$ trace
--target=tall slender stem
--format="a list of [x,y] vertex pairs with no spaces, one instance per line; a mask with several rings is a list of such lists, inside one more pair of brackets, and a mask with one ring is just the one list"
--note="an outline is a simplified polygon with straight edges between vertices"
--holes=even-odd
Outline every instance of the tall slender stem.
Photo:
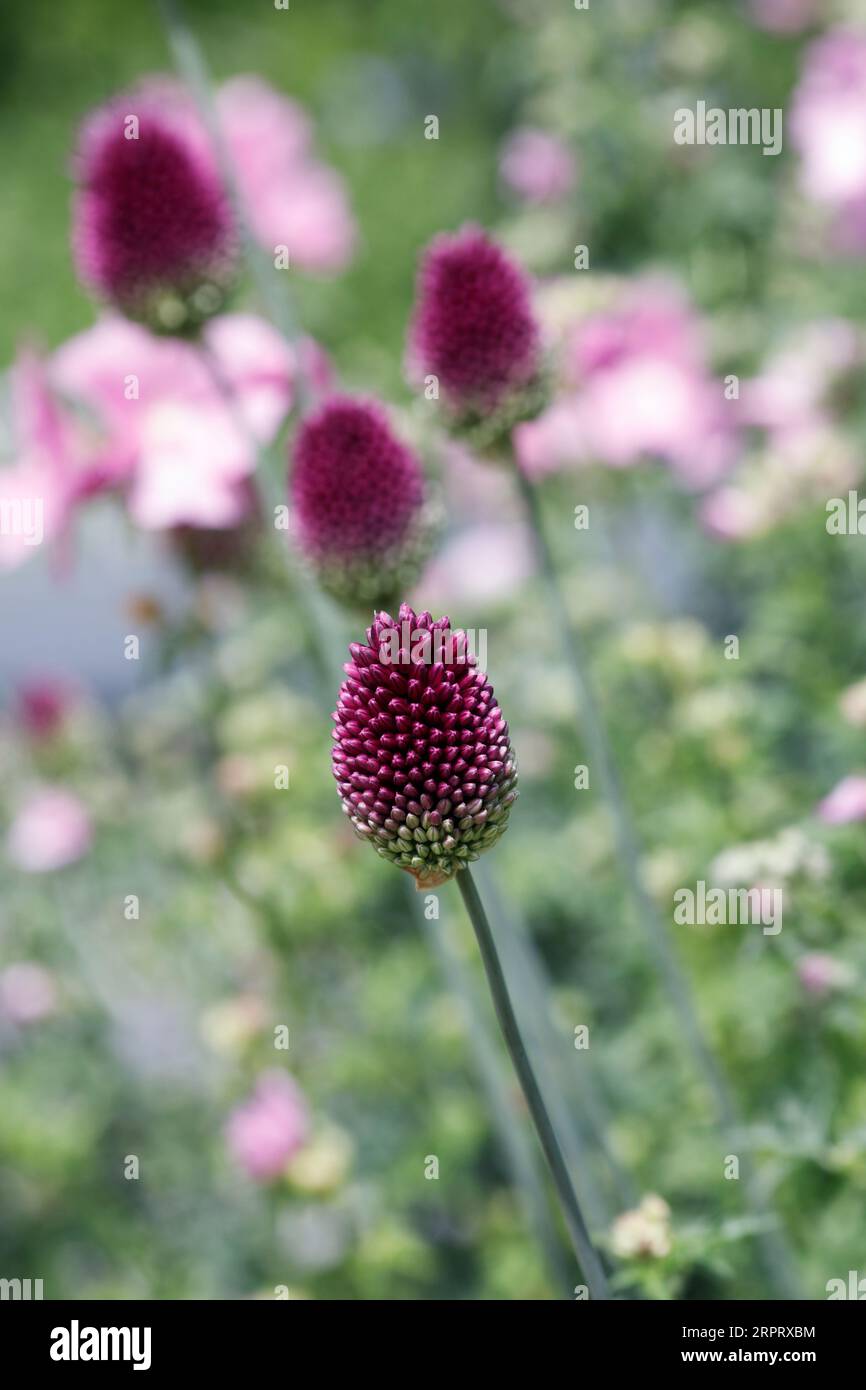
[[[611,814],[618,855],[630,894],[647,937],[651,953],[692,1054],[712,1096],[718,1126],[731,1146],[738,1144],[737,1133],[740,1122],[736,1106],[725,1077],[706,1038],[692,1000],[690,988],[647,885],[641,865],[640,846],[622,788],[616,764],[590,676],[589,665],[579,631],[570,619],[546,534],[535,487],[518,465],[514,471],[533,536],[540,569],[566,658],[592,761]],[[767,1230],[757,1235],[767,1272],[783,1298],[798,1298],[798,1283],[792,1272],[792,1260],[781,1232]],[[765,1203],[750,1162],[740,1154],[740,1173],[748,1205],[757,1216],[766,1216]]]
[[512,1174],[527,1226],[533,1234],[549,1271],[553,1288],[562,1292],[571,1289],[560,1232],[554,1225],[545,1189],[543,1173],[522,1114],[518,1113],[510,1087],[507,1066],[493,1034],[486,1025],[472,979],[450,937],[447,923],[427,919],[421,907],[419,895],[411,884],[407,884],[414,912],[440,965],[447,985],[460,1004],[477,1070],[493,1112],[493,1117],[501,1148]]
[[552,1124],[529,1057],[524,1045],[501,965],[493,933],[468,866],[457,874],[457,883],[475,933],[498,1020],[555,1185],[570,1236],[592,1298],[607,1301],[610,1297],[606,1273],[588,1231],[555,1130]]

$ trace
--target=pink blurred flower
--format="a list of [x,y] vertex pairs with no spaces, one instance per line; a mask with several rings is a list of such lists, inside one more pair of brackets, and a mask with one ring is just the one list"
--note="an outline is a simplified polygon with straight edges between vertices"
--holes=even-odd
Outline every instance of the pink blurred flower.
[[520,437],[520,446],[526,469],[537,474],[556,466],[557,457],[597,459],[615,467],[631,466],[643,458],[660,457],[690,487],[705,487],[724,474],[733,461],[736,444],[733,419],[720,382],[710,376],[699,320],[684,294],[672,283],[647,277],[624,286],[609,309],[582,318],[567,332],[564,350],[564,411],[562,402]]
[[576,171],[575,159],[564,142],[548,132],[526,127],[515,130],[504,143],[500,158],[500,175],[507,187],[519,197],[530,203],[544,204],[561,200],[574,186]]
[[9,830],[6,845],[8,856],[18,869],[33,873],[53,871],[81,859],[89,850],[92,838],[90,819],[82,801],[72,793],[59,786],[46,786],[32,793],[17,813]]
[[531,541],[525,526],[518,522],[506,524],[487,522],[465,528],[438,551],[419,582],[419,592],[423,592],[425,601],[437,606],[460,603],[471,604],[496,602],[513,594],[534,571]]
[[769,431],[764,447],[746,455],[733,481],[706,495],[701,501],[698,514],[702,525],[708,533],[721,540],[739,540],[763,534],[782,523],[800,508],[826,502],[827,496],[838,496],[856,485],[861,465],[854,443],[847,433],[820,422],[824,412],[804,407],[802,415],[792,414],[788,426]]
[[815,998],[823,998],[834,991],[846,987],[854,982],[854,973],[848,965],[836,959],[829,953],[813,952],[801,956],[796,963],[797,974],[801,985],[806,993]]
[[[226,528],[237,524],[247,516],[251,500],[247,480],[256,467],[256,445],[270,442],[292,403],[298,371],[297,354],[270,325],[252,315],[238,313],[211,320],[203,329],[204,352],[194,343],[153,335],[144,328],[111,315],[65,344],[54,357],[55,376],[65,390],[88,406],[100,421],[107,437],[106,452],[117,475],[127,480],[129,513],[142,528],[159,529],[185,524],[206,528]],[[318,349],[302,348],[303,370],[321,380],[327,375]],[[219,378],[234,398],[227,400]]]
[[757,376],[741,384],[737,415],[741,424],[766,430],[777,435],[787,435],[799,430],[811,430],[824,424],[829,417],[828,399],[833,388],[843,379],[862,365],[864,353],[862,337],[855,325],[843,319],[826,319],[799,325],[783,344],[772,353]]
[[585,416],[579,396],[570,395],[556,400],[535,419],[520,423],[513,432],[513,442],[518,463],[528,477],[538,480],[550,473],[587,460],[588,454],[585,432]]
[[763,519],[755,498],[747,490],[733,486],[723,486],[702,498],[698,508],[698,517],[701,525],[708,534],[718,540],[731,541],[746,539],[762,529]]
[[0,1015],[18,1025],[24,1025],[36,1022],[54,1013],[57,1005],[57,990],[54,978],[45,968],[35,962],[19,962],[8,966],[0,972]]
[[835,216],[834,228],[837,244],[850,250],[866,249],[866,32],[836,28],[818,39],[807,48],[802,75],[794,95],[788,125],[801,159],[800,181],[807,198],[826,206]]
[[235,1161],[256,1181],[266,1181],[280,1175],[296,1152],[301,1148],[309,1133],[309,1117],[307,1107],[299,1087],[285,1072],[273,1070],[261,1075],[251,1096],[231,1112],[226,1128],[226,1140]]
[[818,18],[821,0],[748,0],[748,9],[755,23],[760,27],[770,32],[782,34],[794,34],[802,31]]
[[843,824],[866,819],[866,775],[850,775],[841,780],[832,791],[818,804],[817,813],[819,818],[827,824],[834,825]]
[[55,541],[66,529],[77,503],[103,485],[103,466],[94,442],[85,426],[59,398],[48,364],[28,349],[20,354],[12,370],[12,414],[13,458],[10,465],[0,470],[0,500],[4,503],[3,524],[0,528],[0,567],[14,567],[31,557],[42,543]]
[[217,96],[218,117],[239,185],[242,201],[256,239],[272,254],[279,245],[288,247],[290,263],[314,272],[340,271],[351,259],[357,235],[343,181],[336,172],[313,156],[311,124],[301,108],[255,76],[240,76],[224,84]]

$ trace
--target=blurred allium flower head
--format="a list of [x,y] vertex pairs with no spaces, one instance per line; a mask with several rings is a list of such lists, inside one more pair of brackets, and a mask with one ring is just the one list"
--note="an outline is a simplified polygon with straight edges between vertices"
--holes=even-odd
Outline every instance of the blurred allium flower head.
[[378,854],[414,876],[419,889],[442,884],[492,846],[504,832],[517,791],[517,772],[508,729],[486,674],[479,669],[466,633],[452,630],[447,616],[434,621],[429,612],[416,613],[403,603],[396,620],[384,612],[377,613],[363,643],[353,643],[335,714],[333,769],[344,809],[359,836],[371,842]]
[[540,409],[541,334],[532,307],[529,280],[520,267],[480,227],[468,226],[454,234],[440,234],[428,246],[418,275],[416,302],[409,338],[408,361],[412,376],[434,376],[459,425],[468,426],[497,414],[503,430]]
[[429,548],[432,520],[420,464],[411,450],[394,435],[383,408],[371,401],[334,395],[301,424],[294,448],[290,487],[300,545],[324,587],[342,602],[364,608],[391,602],[413,583]]
[[305,1142],[310,1128],[308,1109],[299,1087],[285,1072],[271,1070],[261,1075],[251,1096],[233,1110],[226,1125],[226,1138],[229,1149],[238,1164],[256,1181],[267,1181],[278,1177]]
[[15,713],[19,724],[32,739],[39,741],[49,739],[60,731],[70,707],[70,695],[65,686],[56,680],[45,679],[27,682],[18,691]]
[[7,853],[14,866],[26,872],[47,872],[57,870],[80,859],[90,848],[92,833],[89,816],[83,804],[77,796],[59,786],[46,786],[31,794],[17,813],[8,832]]
[[525,127],[516,130],[509,136],[503,147],[500,159],[500,174],[503,181],[512,192],[527,202],[540,204],[558,202],[572,189],[575,179],[575,161],[566,144],[556,136],[542,130]]
[[90,115],[82,128],[74,170],[78,186],[75,202],[73,240],[76,263],[81,279],[98,295],[158,331],[188,331],[222,307],[236,268],[238,240],[233,213],[209,141],[184,90],[166,80],[154,79],[114,99]]

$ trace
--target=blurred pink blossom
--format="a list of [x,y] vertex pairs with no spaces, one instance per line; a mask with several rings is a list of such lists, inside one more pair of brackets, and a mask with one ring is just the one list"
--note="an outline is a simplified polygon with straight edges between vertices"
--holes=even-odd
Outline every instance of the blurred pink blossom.
[[[202,332],[203,350],[188,341],[152,335],[147,329],[110,315],[65,344],[54,357],[55,378],[69,394],[84,403],[100,421],[106,436],[106,454],[117,477],[127,480],[130,516],[142,528],[159,529],[185,524],[206,528],[227,528],[242,521],[251,507],[247,480],[256,467],[256,445],[271,441],[294,398],[299,356],[268,323],[250,314],[238,314],[211,319]],[[328,374],[321,351],[308,344],[301,349],[303,371],[322,385]]]
[[796,962],[796,973],[803,988],[814,999],[824,999],[835,990],[843,990],[856,979],[855,974],[849,965],[824,951],[810,951]]
[[648,276],[623,285],[608,308],[582,317],[565,333],[562,395],[547,412],[516,436],[521,465],[536,477],[565,461],[602,461],[613,467],[626,467],[653,456],[667,462],[685,486],[701,488],[721,478],[733,462],[736,451],[734,415],[724,396],[723,384],[710,375],[699,318],[677,284]]
[[226,1137],[229,1149],[238,1164],[256,1181],[266,1181],[280,1175],[296,1152],[301,1148],[309,1133],[309,1119],[307,1107],[299,1087],[285,1072],[271,1070],[261,1075],[251,1096],[231,1112],[226,1128]]
[[771,354],[757,376],[742,383],[737,413],[741,424],[762,429],[781,435],[816,427],[826,422],[830,415],[828,399],[834,387],[843,379],[862,365],[864,354],[862,337],[855,325],[843,319],[814,320],[799,326],[778,349]]
[[344,184],[336,172],[313,156],[311,124],[301,108],[255,76],[239,76],[224,84],[217,95],[217,112],[253,235],[272,254],[283,244],[288,248],[290,263],[317,273],[341,270],[350,260],[356,243],[356,231]]
[[792,34],[800,32],[818,19],[822,0],[748,0],[748,9],[753,20],[760,27],[770,32],[782,34]]
[[4,504],[4,523],[0,530],[0,567],[14,567],[31,557],[42,543],[55,541],[64,531],[78,502],[102,485],[102,467],[85,426],[59,398],[47,364],[29,349],[20,354],[12,370],[12,414],[13,458],[9,466],[0,469],[0,499]]
[[699,521],[708,533],[721,540],[739,540],[763,534],[780,524],[802,507],[825,503],[828,496],[838,495],[855,486],[860,474],[861,462],[854,442],[848,433],[821,422],[824,411],[809,412],[805,408],[801,415],[792,414],[788,426],[769,431],[763,447],[746,455],[733,480],[703,497],[698,510]]
[[580,399],[573,394],[556,400],[536,418],[518,425],[512,435],[518,463],[529,478],[539,480],[547,474],[587,460],[587,449],[584,433],[584,413]]
[[499,168],[501,177],[506,186],[520,198],[530,203],[544,204],[561,200],[574,187],[576,172],[575,160],[567,145],[558,137],[542,130],[526,127],[515,130],[508,138],[502,149]]
[[853,982],[854,976],[851,968],[828,953],[820,952],[813,952],[802,955],[797,961],[796,968],[800,983],[806,993],[814,998],[823,998],[835,990],[844,988]]
[[826,206],[835,216],[834,229],[837,245],[853,251],[866,249],[866,32],[837,28],[820,37],[807,48],[801,78],[795,91],[788,123],[791,135],[801,160],[800,181],[805,195],[815,202]]
[[57,990],[54,978],[45,968],[34,962],[18,962],[8,966],[0,972],[0,1015],[18,1025],[24,1025],[36,1022],[54,1013],[57,1005]]
[[866,776],[853,774],[844,778],[834,788],[817,806],[818,817],[827,824],[836,825],[866,819]]
[[424,593],[424,601],[438,608],[459,602],[470,605],[498,601],[514,593],[533,572],[533,559],[530,538],[522,523],[497,523],[487,522],[466,527],[443,546],[430,563],[419,583],[419,591]]
[[32,793],[16,814],[8,832],[6,848],[9,857],[16,867],[26,872],[47,872],[59,869],[82,858],[90,848],[92,833],[90,819],[82,801],[74,794],[58,786],[46,786]]
[[746,490],[733,486],[724,486],[702,497],[698,510],[699,521],[705,531],[717,540],[732,541],[746,539],[763,529],[763,519],[755,497]]

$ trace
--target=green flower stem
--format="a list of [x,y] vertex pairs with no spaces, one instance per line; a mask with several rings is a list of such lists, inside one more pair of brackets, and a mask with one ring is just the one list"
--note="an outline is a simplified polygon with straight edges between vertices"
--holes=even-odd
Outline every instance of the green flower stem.
[[524,1045],[502,969],[493,933],[468,866],[457,874],[457,884],[475,933],[500,1027],[525,1098],[555,1185],[571,1240],[592,1298],[596,1300],[610,1300],[606,1273],[588,1231],[557,1136],[552,1124],[530,1060]]
[[568,1278],[560,1236],[552,1221],[541,1172],[523,1115],[516,1112],[505,1063],[485,1022],[473,981],[449,935],[446,922],[426,919],[418,892],[407,883],[413,910],[439,964],[448,987],[460,1004],[477,1070],[491,1107],[498,1138],[520,1199],[528,1229],[532,1231],[549,1271],[553,1286],[571,1297],[571,1282]]
[[[730,1152],[737,1153],[742,1146],[741,1124],[729,1085],[704,1034],[686,979],[643,874],[638,840],[589,673],[589,664],[579,631],[570,619],[545,531],[536,488],[516,463],[513,470],[533,537],[550,610],[558,628],[592,762],[611,813],[618,856],[631,898],[647,937],[651,955],[693,1057],[712,1096],[717,1122]],[[763,1230],[757,1237],[767,1273],[782,1298],[799,1298],[792,1257],[779,1230]],[[740,1152],[740,1174],[747,1203],[755,1217],[766,1220],[766,1203],[749,1160]]]
[[[212,83],[200,46],[183,16],[180,0],[155,0],[167,34],[175,65],[192,93],[213,142],[224,182],[231,198],[241,235],[243,252],[260,297],[272,322],[285,339],[297,349],[301,335],[291,299],[281,276],[283,272],[275,273],[273,262],[251,233],[249,219],[240,196],[235,171],[219,127],[212,91]],[[298,356],[296,393],[299,408],[303,409],[310,401]]]

